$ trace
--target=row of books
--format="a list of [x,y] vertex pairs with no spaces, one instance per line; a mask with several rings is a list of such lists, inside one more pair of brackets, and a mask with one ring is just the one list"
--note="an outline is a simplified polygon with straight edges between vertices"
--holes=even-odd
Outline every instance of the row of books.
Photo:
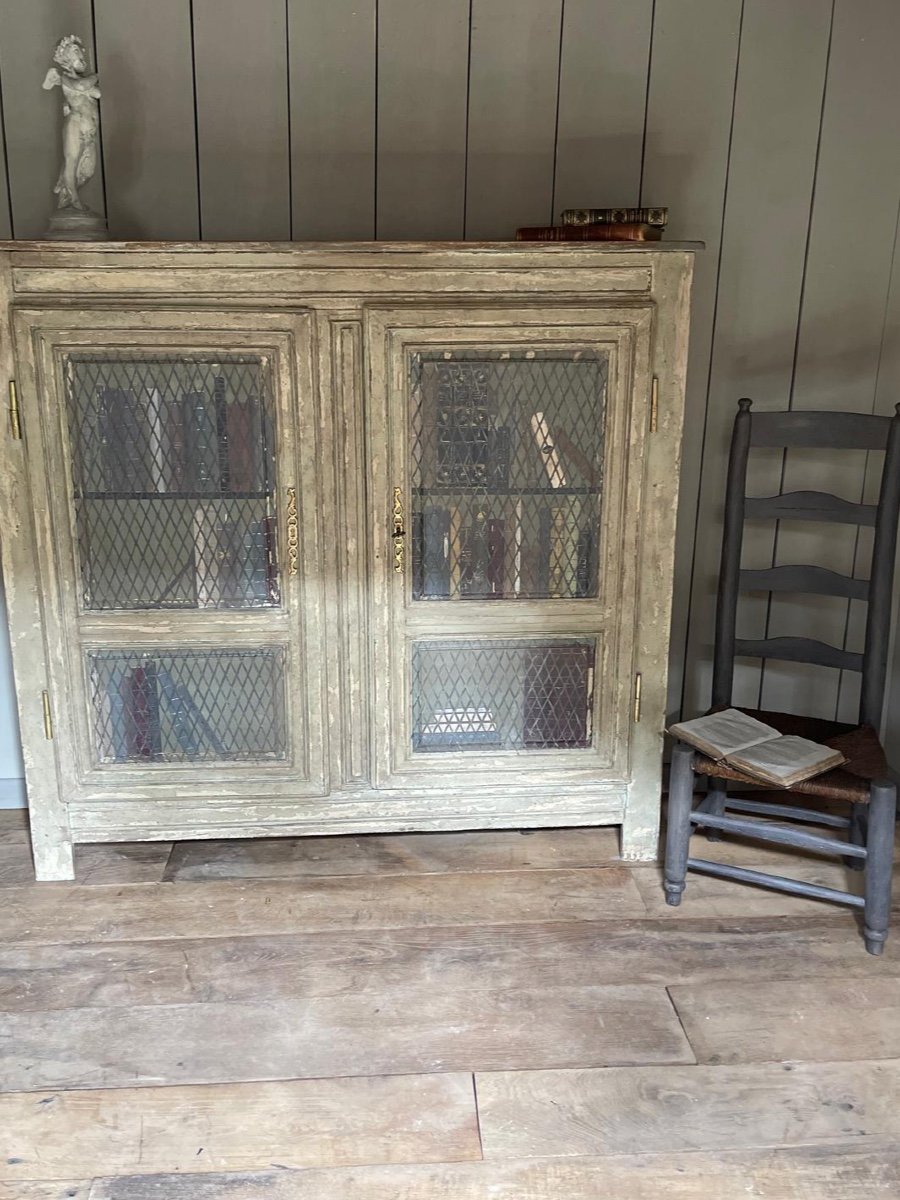
[[655,241],[661,239],[668,217],[668,209],[655,207],[637,208],[614,208],[568,209],[562,212],[559,225],[521,227],[516,232],[516,239],[522,241],[595,241],[604,242],[627,241]]
[[256,397],[227,397],[224,378],[216,378],[212,393],[196,391],[171,396],[153,388],[137,393],[130,389],[106,387],[97,390],[97,434],[86,428],[81,431],[89,452],[83,455],[83,489],[90,492],[165,493],[173,492],[230,493],[262,492],[267,487],[268,463],[267,445],[271,445],[271,432],[265,428],[260,405]]
[[115,761],[159,761],[163,759],[163,741],[160,706],[162,701],[167,706],[170,726],[182,754],[189,759],[197,758],[203,749],[212,750],[219,758],[225,755],[225,747],[187,688],[152,660],[114,674],[106,688],[109,706],[112,756]]
[[521,523],[490,517],[465,521],[457,509],[426,505],[421,512],[414,514],[413,564],[413,589],[415,598],[432,599],[450,598],[495,599],[529,596],[538,598],[581,597],[592,595],[596,586],[597,570],[595,530],[580,526],[576,512],[565,506],[544,506],[538,513],[532,538],[523,540]]

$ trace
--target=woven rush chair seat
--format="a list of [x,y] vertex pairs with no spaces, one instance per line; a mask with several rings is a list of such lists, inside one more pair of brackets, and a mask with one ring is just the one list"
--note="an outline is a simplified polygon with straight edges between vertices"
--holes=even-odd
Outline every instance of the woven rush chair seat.
[[[868,804],[871,782],[889,776],[889,766],[877,733],[871,726],[855,726],[819,719],[754,709],[740,709],[778,730],[781,734],[801,737],[824,744],[842,753],[848,761],[839,767],[808,780],[793,785],[789,790],[792,796],[804,796],[854,804]],[[724,762],[718,762],[698,753],[694,756],[693,769],[696,774],[759,787],[759,780]]]

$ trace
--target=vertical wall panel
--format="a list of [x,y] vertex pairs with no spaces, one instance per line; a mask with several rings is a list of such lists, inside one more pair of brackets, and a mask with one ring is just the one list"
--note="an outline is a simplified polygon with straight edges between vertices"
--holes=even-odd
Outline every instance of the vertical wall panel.
[[[872,412],[885,316],[900,179],[900,141],[896,136],[896,115],[900,108],[900,75],[896,67],[900,32],[900,8],[894,0],[837,0],[835,12],[801,319],[792,407]],[[822,668],[769,662],[763,674],[763,705],[834,717],[838,702],[839,673]],[[865,467],[865,452],[789,452],[784,469],[785,490],[823,488],[853,500],[861,499]],[[847,574],[853,571],[856,534],[853,527],[782,523],[776,543],[775,562],[810,561]],[[822,598],[773,598],[769,627],[770,635],[799,634],[842,645],[848,618],[848,603]],[[854,214],[858,214],[866,236],[847,236]]]
[[[726,469],[732,424],[739,396],[751,396],[756,410],[788,408],[829,39],[832,0],[799,0],[788,6],[777,0],[759,0],[747,6],[743,22],[728,181],[697,520],[684,697],[685,714],[694,715],[709,705],[713,635]],[[763,637],[767,604],[762,600],[742,599],[739,615],[739,635]],[[758,704],[760,666],[746,664],[735,672],[735,702],[747,705]],[[771,540],[755,545],[771,528],[771,523],[748,523],[745,538],[745,565],[766,566],[754,556],[771,550]],[[750,459],[778,467],[768,451],[754,451]],[[693,425],[685,435],[689,443],[702,433]],[[757,491],[751,466],[750,491]]]
[[465,199],[469,18],[469,0],[442,0],[441,5],[423,5],[417,0],[380,0],[378,14],[377,237],[382,238],[458,239],[463,236]]
[[[43,91],[41,85],[52,62],[52,53],[60,37],[73,33],[81,38],[94,62],[90,0],[0,0],[0,80],[3,90],[3,109],[14,235],[16,239],[42,237],[57,202],[52,190],[61,165],[61,89]],[[104,212],[102,167],[100,163],[96,173],[81,195],[95,211]]]
[[289,158],[286,14],[284,0],[194,0],[194,46],[199,154],[201,233],[206,240],[287,240],[291,237]]
[[142,0],[94,0],[98,66],[103,94],[103,151],[107,196],[107,217],[112,238],[194,240],[198,235],[198,190],[191,45],[190,0],[156,0],[149,6]]
[[3,134],[2,76],[0,76],[0,240],[13,237],[12,228],[10,200],[5,145]]
[[704,240],[707,248],[696,256],[678,526],[669,703],[669,712],[679,710],[690,585],[690,572],[706,404],[711,341],[741,18],[741,0],[656,0],[641,202],[670,206],[669,238]]
[[296,240],[369,239],[374,236],[375,186],[375,146],[376,0],[288,0],[293,236]]
[[[884,415],[893,417],[896,404],[900,403],[900,225],[894,239],[894,253],[887,312],[876,396],[876,410]],[[900,767],[900,550],[894,576],[894,616],[892,646],[888,660],[887,701],[883,724],[883,743],[893,751],[890,757],[895,768]],[[882,466],[879,460],[866,482],[865,500],[870,500],[876,492],[878,469]],[[849,720],[845,707],[845,686],[841,686],[839,721]]]
[[639,196],[653,4],[652,0],[567,0],[564,6],[554,200],[554,221],[562,209],[570,207],[637,205]]
[[513,239],[517,226],[546,224],[551,218],[562,0],[473,0],[472,10],[466,222],[467,239]]

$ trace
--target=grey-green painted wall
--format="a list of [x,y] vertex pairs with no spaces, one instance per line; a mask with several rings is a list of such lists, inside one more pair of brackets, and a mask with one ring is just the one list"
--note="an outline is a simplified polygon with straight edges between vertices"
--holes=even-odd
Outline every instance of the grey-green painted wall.
[[[61,34],[75,31],[94,49],[101,74],[103,167],[91,199],[107,212],[112,237],[155,239],[506,238],[521,224],[549,222],[564,205],[668,203],[671,237],[706,241],[696,277],[673,636],[671,710],[693,714],[706,704],[725,459],[735,399],[748,394],[761,406],[889,412],[900,395],[900,266],[893,270],[900,182],[900,4],[895,0],[151,0],[0,0],[0,237],[38,237],[45,226],[57,164],[58,98],[39,89],[52,46]],[[739,672],[739,701],[853,718],[856,680],[822,670],[772,664]],[[860,612],[819,598],[744,606],[748,631],[811,633],[860,650]],[[784,526],[775,540],[760,528],[747,548],[755,566],[807,557],[840,570],[865,574],[868,545],[855,535]],[[807,454],[761,462],[755,479],[761,491],[785,479],[831,487],[854,499],[871,490],[874,465]],[[900,761],[900,649],[896,649],[886,735]],[[19,775],[14,738],[0,741],[0,780]],[[0,645],[0,711],[8,701],[8,672]]]

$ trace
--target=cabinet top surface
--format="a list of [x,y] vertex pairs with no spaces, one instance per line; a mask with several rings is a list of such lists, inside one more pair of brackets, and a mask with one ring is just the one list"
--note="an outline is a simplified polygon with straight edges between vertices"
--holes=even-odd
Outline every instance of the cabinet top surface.
[[610,243],[493,241],[489,242],[431,241],[253,242],[101,241],[0,240],[0,250],[11,254],[26,253],[95,255],[129,253],[179,254],[188,253],[209,255],[252,253],[314,258],[321,255],[425,257],[432,256],[444,258],[447,254],[489,260],[496,255],[541,258],[548,265],[560,260],[570,261],[574,257],[591,260],[620,255],[653,255],[672,252],[693,253],[703,249],[704,243],[697,241],[616,242]]

